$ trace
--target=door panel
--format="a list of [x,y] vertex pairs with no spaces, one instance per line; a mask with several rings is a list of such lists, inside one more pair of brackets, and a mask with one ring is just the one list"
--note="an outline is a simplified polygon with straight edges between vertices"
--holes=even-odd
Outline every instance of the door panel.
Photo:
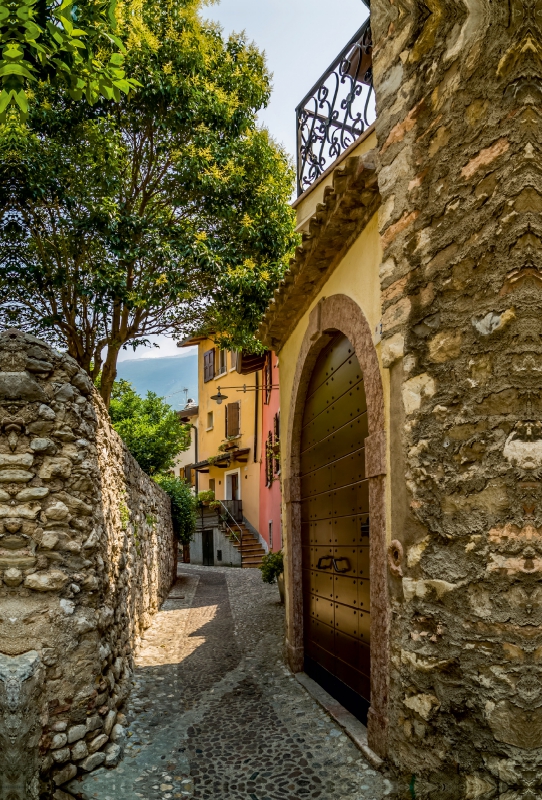
[[338,335],[318,358],[310,383],[303,421],[301,452],[301,519],[306,666],[318,681],[329,675],[330,687],[337,689],[335,696],[358,698],[350,704],[358,717],[360,708],[367,710],[369,701],[370,651],[370,570],[369,547],[369,502],[368,481],[365,477],[365,439],[368,434],[367,409],[362,374],[352,346],[344,336]]

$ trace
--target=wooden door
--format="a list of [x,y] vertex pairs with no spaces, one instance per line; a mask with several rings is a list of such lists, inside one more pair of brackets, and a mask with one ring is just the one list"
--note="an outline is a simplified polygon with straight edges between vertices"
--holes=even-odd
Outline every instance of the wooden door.
[[214,566],[214,551],[213,530],[202,531],[202,534],[203,566]]
[[362,720],[366,719],[370,698],[370,589],[368,481],[365,477],[364,441],[368,434],[366,401],[362,373],[352,346],[343,334],[338,334],[319,356],[310,381],[304,413],[301,443],[301,487],[305,670]]

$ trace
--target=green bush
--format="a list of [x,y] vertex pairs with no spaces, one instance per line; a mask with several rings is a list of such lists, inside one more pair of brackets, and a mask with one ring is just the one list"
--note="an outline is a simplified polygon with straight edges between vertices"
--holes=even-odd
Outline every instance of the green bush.
[[213,490],[207,490],[198,493],[197,498],[197,507],[200,508],[202,507],[204,503],[210,503],[215,501],[215,494]]
[[196,499],[192,492],[190,487],[186,482],[179,478],[171,475],[164,475],[160,474],[152,477],[170,497],[172,505],[172,517],[174,530],[179,539],[182,544],[188,544],[193,540],[196,526]]
[[261,566],[259,568],[262,574],[262,578],[264,582],[271,584],[275,583],[277,576],[283,573],[284,569],[283,554],[282,549],[281,551],[269,553],[263,557]]

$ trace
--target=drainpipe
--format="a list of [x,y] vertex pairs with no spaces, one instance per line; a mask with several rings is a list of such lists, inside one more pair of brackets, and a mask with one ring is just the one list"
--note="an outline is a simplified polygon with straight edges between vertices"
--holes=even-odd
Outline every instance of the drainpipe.
[[258,427],[259,421],[258,417],[259,407],[259,374],[256,370],[255,377],[255,385],[256,389],[255,394],[255,403],[254,426],[254,463],[258,463],[257,443],[258,445]]
[[[194,431],[195,441],[194,439],[195,447],[195,463],[197,464],[199,460],[198,453],[198,427],[193,425],[191,426]],[[196,496],[198,495],[199,481],[199,472],[195,469],[195,490]]]

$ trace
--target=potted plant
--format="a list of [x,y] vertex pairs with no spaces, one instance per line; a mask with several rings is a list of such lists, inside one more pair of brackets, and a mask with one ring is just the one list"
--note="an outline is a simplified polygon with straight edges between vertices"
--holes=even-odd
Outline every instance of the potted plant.
[[215,494],[213,490],[206,490],[199,493],[197,497],[197,506],[200,508],[209,506],[211,502],[215,501]]
[[285,596],[284,585],[284,563],[282,550],[275,552],[270,552],[263,557],[261,566],[259,568],[261,571],[263,581],[270,584],[277,582],[279,590],[281,604],[284,603]]

